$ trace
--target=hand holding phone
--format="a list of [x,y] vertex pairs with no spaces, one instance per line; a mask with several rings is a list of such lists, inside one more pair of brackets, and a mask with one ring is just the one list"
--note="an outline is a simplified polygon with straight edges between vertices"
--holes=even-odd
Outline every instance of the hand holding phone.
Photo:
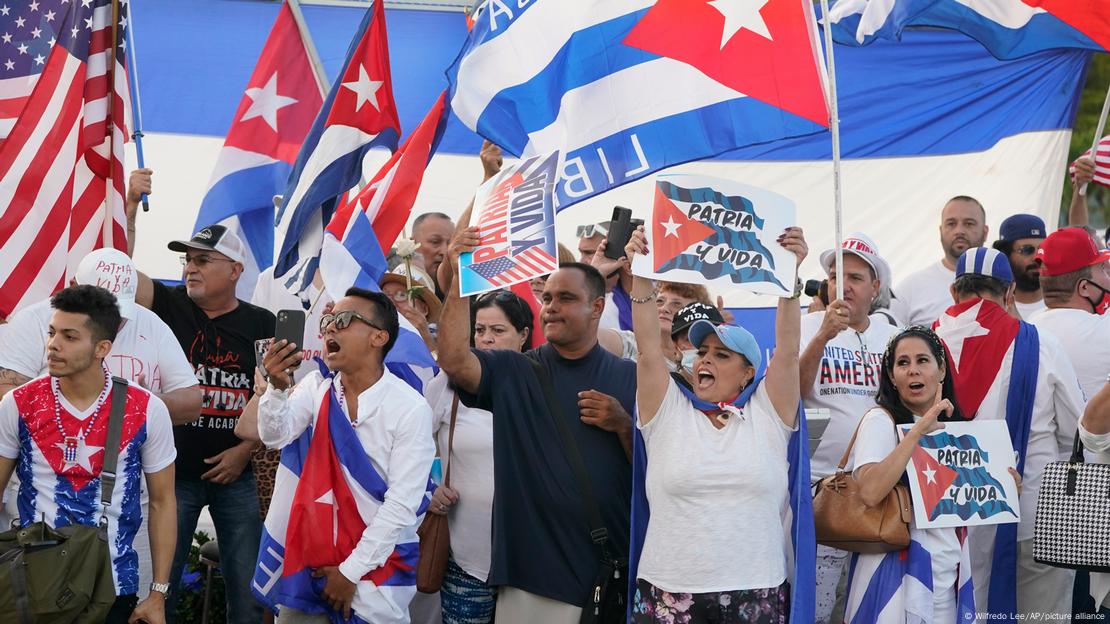
[[617,260],[625,256],[624,249],[628,242],[635,227],[631,217],[632,213],[630,209],[615,205],[612,215],[604,254],[608,259]]
[[298,349],[303,349],[306,318],[306,314],[303,310],[295,309],[284,309],[278,311],[276,318],[275,335],[274,340],[275,342],[283,340],[296,345]]

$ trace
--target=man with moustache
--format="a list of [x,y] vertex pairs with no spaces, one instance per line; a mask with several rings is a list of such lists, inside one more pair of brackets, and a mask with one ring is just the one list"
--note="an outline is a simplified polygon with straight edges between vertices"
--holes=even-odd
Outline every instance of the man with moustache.
[[1013,273],[1015,290],[1014,295],[1014,305],[1022,319],[1028,320],[1036,313],[1045,309],[1040,280],[1041,266],[1037,259],[1037,252],[1046,235],[1045,224],[1041,218],[1030,214],[1017,214],[1009,217],[1002,222],[1000,229],[1000,238],[993,243],[994,248],[1007,256]]
[[901,326],[920,325],[931,325],[951,304],[950,286],[954,279],[956,262],[966,249],[984,246],[989,229],[986,224],[985,211],[980,201],[968,196],[958,196],[949,200],[943,207],[939,232],[944,255],[940,261],[906,277],[894,288],[890,311]]

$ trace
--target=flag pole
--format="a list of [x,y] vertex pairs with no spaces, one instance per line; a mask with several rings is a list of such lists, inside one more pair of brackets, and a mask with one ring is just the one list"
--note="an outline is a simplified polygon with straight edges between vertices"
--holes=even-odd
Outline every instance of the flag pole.
[[834,231],[835,243],[836,299],[843,299],[843,257],[841,160],[837,89],[834,52],[828,0],[821,0],[824,28],[825,53],[827,62],[830,127],[832,143],[834,201]]
[[[145,168],[145,160],[142,139],[144,135],[142,131],[141,102],[139,90],[138,70],[134,46],[134,24],[131,13],[131,3],[129,2],[126,9],[126,17],[130,30],[125,33],[125,51],[128,68],[129,85],[131,93],[132,121],[133,129],[131,137],[135,145],[138,168]],[[142,193],[141,200],[144,212],[149,212],[148,194]]]
[[329,87],[326,74],[303,15],[299,0],[286,0],[299,31],[314,73],[322,97],[326,98]]
[[[106,104],[106,121],[108,148],[108,173],[106,178],[104,207],[105,213],[105,219],[102,228],[102,239],[105,243],[111,239],[113,246],[117,243],[113,239],[112,234],[115,216],[112,212],[110,199],[114,189],[112,164],[114,152],[114,136],[115,132],[114,115],[114,100],[118,44],[119,12],[119,0],[111,0],[111,16],[112,22],[110,30],[111,41],[106,70],[109,91]],[[125,187],[123,200],[126,201],[126,187]]]
[[[1107,121],[1108,113],[1110,113],[1110,88],[1108,88],[1107,95],[1102,109],[1101,114],[1095,133],[1091,150],[1091,156],[1092,160],[1097,160],[1097,153]],[[1079,190],[1080,195],[1085,197],[1087,190],[1087,183],[1084,183]]]

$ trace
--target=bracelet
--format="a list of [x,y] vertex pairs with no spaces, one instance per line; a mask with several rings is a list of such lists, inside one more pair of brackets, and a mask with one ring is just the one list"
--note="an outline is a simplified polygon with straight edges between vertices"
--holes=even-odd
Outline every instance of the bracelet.
[[629,294],[630,301],[635,304],[645,304],[654,302],[658,295],[658,289],[653,287],[653,288],[649,295],[643,298],[637,298]]
[[804,290],[804,286],[800,278],[796,278],[796,283],[792,294],[788,299],[794,300],[799,299]]

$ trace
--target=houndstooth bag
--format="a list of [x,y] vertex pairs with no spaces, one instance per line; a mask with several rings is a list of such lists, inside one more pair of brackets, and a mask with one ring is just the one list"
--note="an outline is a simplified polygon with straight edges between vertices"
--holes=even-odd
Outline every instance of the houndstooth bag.
[[1049,463],[1045,469],[1040,489],[1035,519],[1033,556],[1036,562],[1057,567],[1100,572],[1110,572],[1110,470],[1110,464],[1084,462],[1082,444],[1077,432],[1070,460]]

